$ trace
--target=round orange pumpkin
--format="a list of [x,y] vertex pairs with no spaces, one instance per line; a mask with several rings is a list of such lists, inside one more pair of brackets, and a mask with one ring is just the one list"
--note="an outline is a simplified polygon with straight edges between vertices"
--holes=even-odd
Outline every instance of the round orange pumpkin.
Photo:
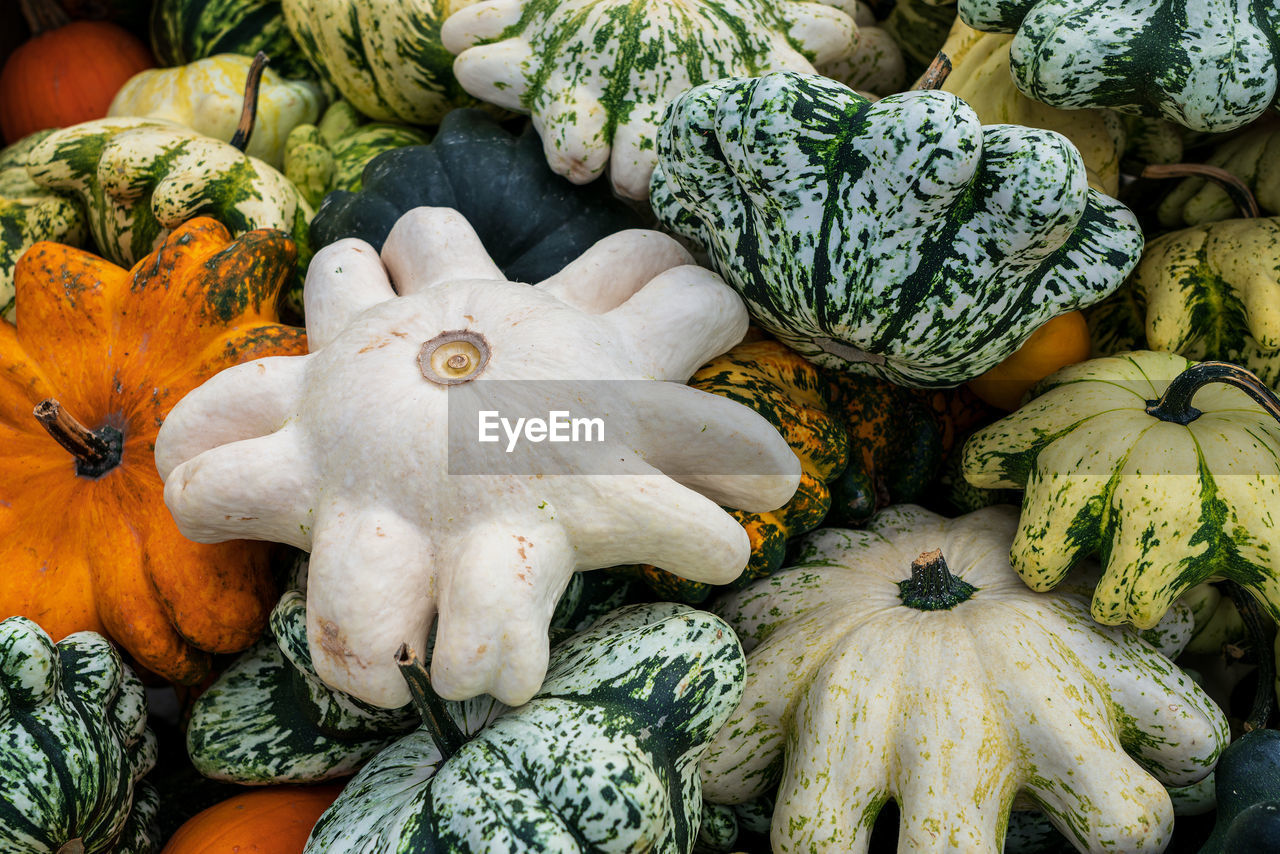
[[280,786],[242,794],[208,808],[187,821],[171,838],[161,854],[302,854],[309,834],[321,815],[337,797],[343,786],[333,784],[320,786]]
[[1090,341],[1088,328],[1083,314],[1077,310],[1050,319],[1033,333],[1022,346],[1004,361],[968,383],[970,389],[982,400],[995,407],[1008,411],[1017,410],[1025,393],[1040,380],[1062,368],[1086,360],[1090,354]]
[[146,45],[122,27],[105,21],[71,21],[55,0],[19,0],[34,35],[14,51],[0,71],[0,130],[8,144],[39,130],[62,127],[104,117],[115,94],[132,75],[156,65]]

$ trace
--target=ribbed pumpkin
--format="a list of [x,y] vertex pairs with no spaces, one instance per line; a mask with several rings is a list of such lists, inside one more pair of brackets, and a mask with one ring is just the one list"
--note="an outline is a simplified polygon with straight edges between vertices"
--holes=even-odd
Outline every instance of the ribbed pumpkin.
[[277,787],[241,794],[206,809],[189,820],[171,838],[161,854],[301,854],[313,826],[342,790],[340,784],[308,787]]
[[[266,622],[275,594],[267,572],[268,547],[258,543],[195,544],[182,536],[163,505],[163,485],[154,465],[153,445],[161,423],[179,398],[222,368],[258,357],[305,352],[304,331],[274,323],[277,292],[293,271],[296,250],[286,234],[256,229],[232,242],[224,225],[199,217],[182,226],[130,271],[85,252],[49,242],[37,243],[18,261],[16,327],[0,323],[0,588],[0,615],[27,615],[56,639],[84,629],[106,634],[144,666],[169,679],[187,684],[199,681],[209,669],[209,652],[234,652],[252,645]],[[32,413],[37,404],[55,426],[45,427]]]
[[19,0],[34,36],[11,54],[0,73],[0,128],[8,144],[37,131],[71,125],[105,116],[108,107],[117,90],[133,75],[155,65],[146,45],[120,26],[104,21],[71,21],[54,0]]

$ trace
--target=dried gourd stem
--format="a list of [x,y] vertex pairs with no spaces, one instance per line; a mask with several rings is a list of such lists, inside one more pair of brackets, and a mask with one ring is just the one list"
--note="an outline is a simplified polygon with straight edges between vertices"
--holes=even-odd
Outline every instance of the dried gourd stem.
[[254,57],[249,68],[246,80],[242,110],[237,128],[229,143],[234,147],[244,152],[249,143],[255,124],[261,77],[270,58],[262,51],[258,51]]
[[59,848],[56,854],[84,854],[85,848],[82,839],[76,838],[70,840]]
[[1256,218],[1261,216],[1261,209],[1250,187],[1236,175],[1222,168],[1205,164],[1180,163],[1149,165],[1143,169],[1140,177],[1157,179],[1189,177],[1199,177],[1210,181],[1221,187],[1231,199],[1245,218]]
[[421,661],[407,644],[403,644],[397,653],[396,662],[408,686],[415,705],[421,716],[424,725],[440,753],[442,761],[451,757],[467,742],[466,737],[449,714],[444,702],[434,690],[431,684],[429,675]]
[[1235,604],[1244,625],[1258,663],[1259,679],[1249,717],[1243,724],[1245,732],[1265,728],[1272,712],[1275,695],[1275,661],[1266,623],[1261,609],[1256,599],[1239,584],[1233,581],[1223,581],[1222,586]]
[[62,27],[70,23],[70,18],[66,12],[56,0],[20,0],[20,8],[33,36]]
[[899,582],[900,597],[904,605],[923,611],[948,610],[969,599],[978,589],[950,572],[940,548],[919,555],[911,564],[911,578]]
[[1185,425],[1197,419],[1203,413],[1191,405],[1192,398],[1204,386],[1213,382],[1221,382],[1241,389],[1260,405],[1265,412],[1280,422],[1280,399],[1253,373],[1237,365],[1218,361],[1209,361],[1192,366],[1174,378],[1160,398],[1155,401],[1147,400],[1146,414],[1167,422]]
[[106,425],[96,431],[91,430],[63,408],[57,400],[51,398],[43,401],[34,408],[33,415],[44,427],[51,437],[72,454],[76,461],[77,474],[93,478],[99,477],[116,467],[120,462],[123,445],[123,434],[116,428]]
[[952,64],[948,56],[940,50],[928,67],[912,86],[910,90],[929,90],[940,89],[952,70]]

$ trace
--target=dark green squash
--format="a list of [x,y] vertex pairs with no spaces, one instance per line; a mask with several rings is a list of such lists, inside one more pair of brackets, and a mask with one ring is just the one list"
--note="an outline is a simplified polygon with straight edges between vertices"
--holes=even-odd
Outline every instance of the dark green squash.
[[1199,854],[1249,854],[1280,850],[1280,730],[1258,729],[1243,735],[1228,746],[1221,755],[1215,770],[1218,813],[1214,830]]
[[347,237],[361,238],[379,250],[392,226],[403,213],[418,206],[449,207],[458,210],[475,229],[487,252],[510,280],[535,283],[552,275],[604,236],[643,224],[639,216],[611,194],[603,183],[575,186],[549,169],[538,135],[530,128],[518,137],[507,132],[491,117],[479,110],[465,109],[449,112],[430,145],[403,147],[377,156],[365,167],[360,193],[334,191],[325,198],[310,226],[317,248]]

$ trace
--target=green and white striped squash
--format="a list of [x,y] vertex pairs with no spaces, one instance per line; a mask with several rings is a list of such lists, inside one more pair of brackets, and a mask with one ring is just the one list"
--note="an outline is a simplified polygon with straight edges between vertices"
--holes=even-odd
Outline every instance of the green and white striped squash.
[[27,854],[79,851],[85,854],[150,854],[158,849],[158,795],[142,778],[156,763],[156,739],[147,726],[146,696],[140,682],[107,640],[92,632],[77,632],[55,644],[37,624],[17,615],[0,622],[0,851]]
[[81,247],[87,237],[84,213],[75,199],[40,187],[29,178],[27,166],[31,149],[53,131],[39,131],[0,151],[0,316],[11,323],[14,316],[14,271],[19,257],[34,243],[45,240]]
[[411,124],[435,124],[452,108],[475,104],[459,85],[452,70],[453,57],[440,43],[440,28],[450,13],[467,4],[470,0],[281,0],[284,17],[288,29],[315,70],[362,113],[376,120],[405,122]]
[[[1239,135],[1230,137],[1216,147],[1204,163],[1224,169],[1245,183],[1253,193],[1263,214],[1280,215],[1280,123],[1266,122]],[[1182,180],[1161,202],[1157,210],[1160,225],[1173,228],[1199,225],[1240,216],[1237,206],[1220,185],[1201,177],[1189,177]]]
[[951,520],[906,504],[879,513],[865,531],[822,529],[802,541],[799,564],[719,601],[714,609],[736,629],[747,652],[747,683],[739,709],[717,736],[701,768],[706,798],[728,804],[757,796],[781,777],[771,831],[774,852],[865,852],[876,816],[890,797],[900,804],[899,852],[1000,852],[1012,808],[1039,808],[1081,851],[1160,852],[1170,839],[1173,811],[1164,784],[1185,785],[1206,777],[1228,739],[1227,719],[1193,682],[1130,629],[1098,626],[1090,617],[1086,599],[1065,593],[1041,594],[1027,589],[1006,558],[1018,521],[1013,507],[991,507]]
[[959,16],[973,28],[991,32],[1016,33],[1011,54],[1013,76],[1020,90],[1033,99],[1064,109],[1103,107],[1164,118],[1194,130],[1217,133],[1241,128],[1261,116],[1277,97],[1277,67],[1280,63],[1280,7],[1270,0],[969,0],[959,0]]
[[1155,625],[1179,594],[1214,576],[1236,580],[1280,617],[1280,522],[1273,510],[1280,501],[1280,423],[1251,397],[1268,395],[1258,382],[1244,381],[1250,392],[1214,382],[1217,377],[1238,375],[1242,369],[1220,363],[1196,364],[1177,354],[1141,351],[1079,363],[1049,376],[1035,389],[1036,397],[1013,414],[975,433],[964,446],[963,468],[969,483],[985,488],[1025,488],[1022,517],[1011,551],[1012,565],[1030,587],[1041,592],[1055,587],[1072,565],[1096,553],[1105,570],[1093,596],[1092,617],[1107,626],[1130,622],[1142,629]]
[[442,29],[443,45],[458,55],[453,68],[461,85],[478,99],[531,116],[552,170],[577,184],[598,178],[608,166],[614,191],[627,198],[645,199],[657,157],[655,146],[658,128],[668,104],[681,92],[704,81],[788,69],[813,73],[815,66],[848,56],[856,36],[856,25],[846,13],[811,0],[650,0],[641,4],[623,0],[483,0],[451,16]]
[[[530,702],[501,714],[473,737],[482,716],[464,717],[456,705],[435,717],[430,708],[430,685],[421,666],[408,673],[416,701],[423,705],[424,726],[377,756],[352,780],[314,828],[305,851],[309,854],[408,854],[419,852],[520,851],[685,854],[693,849],[703,809],[697,766],[711,739],[739,702],[744,668],[742,652],[734,633],[718,618],[683,605],[662,602],[621,609],[555,647],[544,686]],[[463,732],[454,734],[430,721],[451,717]],[[446,758],[444,744],[454,737]]]
[[40,187],[78,196],[86,206],[89,229],[99,250],[112,262],[128,268],[151,252],[175,227],[198,215],[209,215],[226,225],[235,236],[257,228],[275,228],[288,234],[297,242],[299,274],[295,286],[285,295],[286,302],[300,313],[301,285],[311,256],[308,223],[314,212],[289,181],[269,165],[227,144],[170,122],[133,118],[99,119],[56,131],[40,141],[31,153],[27,172]]
[[939,91],[911,91],[871,102],[834,81],[811,75],[781,73],[753,79],[724,80],[697,87],[676,99],[662,127],[651,191],[652,207],[664,225],[706,248],[716,270],[742,295],[757,323],[820,366],[876,374],[899,384],[922,387],[956,386],[1005,360],[1048,318],[1095,303],[1119,286],[1140,256],[1143,236],[1131,211],[1087,186],[1086,170],[1077,150],[1058,133],[1009,125],[985,126],[961,98]]
[[359,192],[363,170],[368,162],[383,152],[410,145],[419,145],[429,143],[429,136],[423,131],[403,125],[381,122],[371,122],[346,101],[340,100],[329,107],[317,124],[302,124],[293,128],[284,145],[284,173],[313,208],[318,208],[326,195],[335,190]]
[[315,73],[286,27],[280,0],[154,0],[150,21],[150,42],[153,53],[162,66],[184,65],[199,59],[224,53],[232,53],[252,57],[260,50],[270,57],[271,67],[286,78],[296,79],[314,77]]
[[898,44],[904,55],[908,79],[914,79],[930,64],[945,41],[957,15],[954,2],[931,0],[896,0],[882,26]]

